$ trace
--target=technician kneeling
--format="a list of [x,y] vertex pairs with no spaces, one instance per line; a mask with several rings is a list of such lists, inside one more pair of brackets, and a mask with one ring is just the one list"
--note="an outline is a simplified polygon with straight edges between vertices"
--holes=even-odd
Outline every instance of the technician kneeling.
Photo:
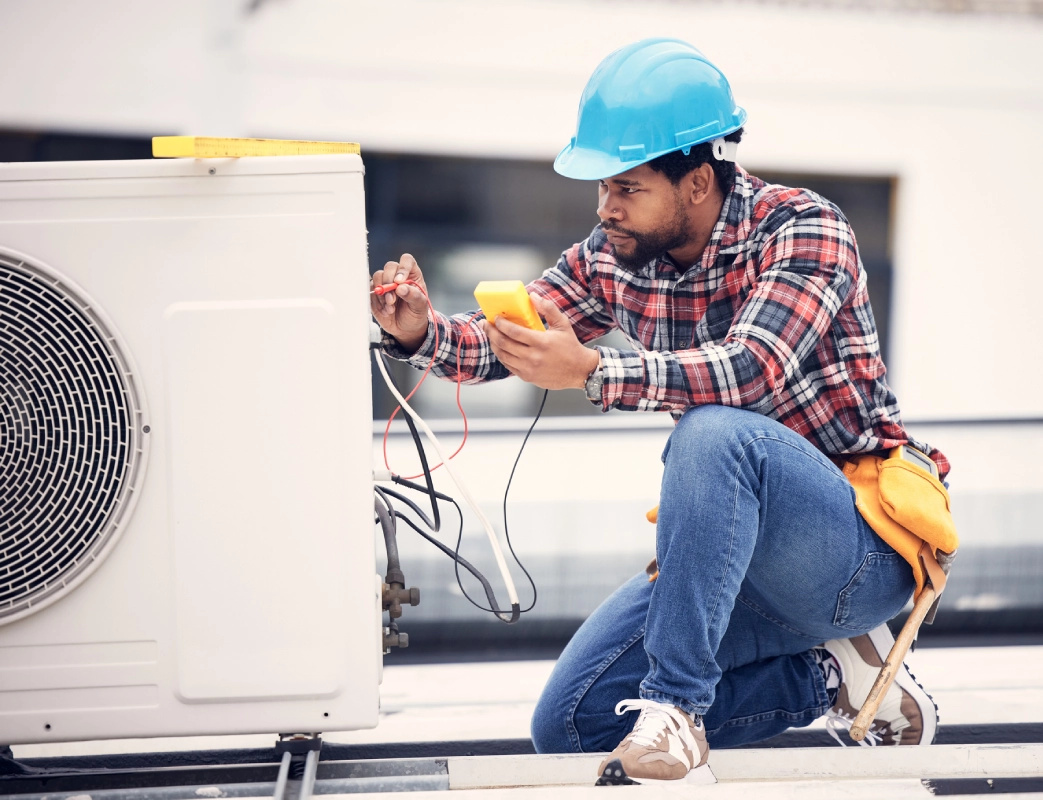
[[[884,623],[900,611],[916,587],[911,566],[862,519],[839,463],[854,454],[881,454],[907,443],[930,456],[944,479],[950,465],[939,451],[909,439],[885,374],[862,266],[850,225],[837,207],[810,191],[766,184],[733,163],[746,118],[723,75],[694,48],[677,40],[644,40],[614,52],[598,67],[582,95],[576,135],[554,162],[559,174],[599,182],[599,225],[528,288],[549,328],[545,333],[469,315],[428,317],[427,301],[416,287],[404,285],[372,302],[387,354],[455,381],[458,357],[464,382],[495,380],[512,374],[546,389],[581,388],[602,410],[669,411],[678,421],[666,447],[656,538],[658,576],[638,575],[608,598],[581,627],[558,661],[531,721],[538,752],[611,751],[600,767],[599,784],[681,780],[706,761],[709,747],[748,744],[828,714],[831,733],[849,727],[893,641]],[[930,744],[938,724],[934,702],[903,668],[867,738],[874,744]],[[407,254],[373,275],[374,285],[424,279],[414,259]],[[584,346],[618,326],[634,349]]]

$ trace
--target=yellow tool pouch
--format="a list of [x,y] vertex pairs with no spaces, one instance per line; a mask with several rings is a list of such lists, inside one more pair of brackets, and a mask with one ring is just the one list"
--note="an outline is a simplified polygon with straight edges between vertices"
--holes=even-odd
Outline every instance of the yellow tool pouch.
[[[930,572],[930,577],[940,593],[945,576],[937,572],[935,556],[939,550],[947,554],[956,552],[959,540],[951,515],[949,494],[939,480],[924,470],[898,458],[883,459],[877,455],[850,456],[843,464],[843,471],[855,490],[857,508],[871,528],[900,554],[912,567],[917,586],[915,597],[919,597]],[[926,545],[927,552],[921,555],[921,548]]]

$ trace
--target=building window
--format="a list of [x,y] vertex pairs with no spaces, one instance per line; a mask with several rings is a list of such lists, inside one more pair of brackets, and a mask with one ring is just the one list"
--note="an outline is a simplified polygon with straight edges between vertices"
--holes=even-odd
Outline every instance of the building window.
[[[365,155],[370,264],[371,271],[408,252],[418,259],[437,310],[450,314],[476,309],[472,289],[481,280],[532,279],[556,262],[562,251],[587,237],[596,224],[597,184],[562,178],[545,162],[370,154]],[[754,173],[766,181],[811,189],[837,204],[852,223],[867,273],[872,305],[886,359],[890,312],[893,179],[810,175],[761,170]],[[532,416],[543,392],[513,378],[465,389],[465,410],[473,417]],[[416,399],[416,409],[429,418],[456,417],[454,384],[431,379]],[[551,415],[580,415],[600,413],[578,392],[550,392],[545,413]],[[383,386],[374,386],[374,417],[386,418],[394,404]],[[412,386],[419,374],[405,365],[395,364],[394,375],[401,386]],[[626,346],[622,337],[612,333],[604,342],[614,346]]]

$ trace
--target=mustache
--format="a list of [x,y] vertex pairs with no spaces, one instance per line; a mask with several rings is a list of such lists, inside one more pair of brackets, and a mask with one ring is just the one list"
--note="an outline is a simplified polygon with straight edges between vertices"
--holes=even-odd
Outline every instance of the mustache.
[[636,239],[638,236],[637,232],[631,230],[623,227],[616,223],[609,221],[602,221],[601,224],[602,229],[606,231],[610,231],[622,234]]

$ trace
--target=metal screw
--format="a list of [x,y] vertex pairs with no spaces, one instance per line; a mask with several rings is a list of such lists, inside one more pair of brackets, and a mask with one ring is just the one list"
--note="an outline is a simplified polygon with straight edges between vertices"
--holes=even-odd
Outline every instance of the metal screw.
[[144,434],[149,434],[151,429],[149,425],[145,425],[142,430]]
[[210,168],[208,171],[209,174],[212,175],[216,174],[216,168]]

